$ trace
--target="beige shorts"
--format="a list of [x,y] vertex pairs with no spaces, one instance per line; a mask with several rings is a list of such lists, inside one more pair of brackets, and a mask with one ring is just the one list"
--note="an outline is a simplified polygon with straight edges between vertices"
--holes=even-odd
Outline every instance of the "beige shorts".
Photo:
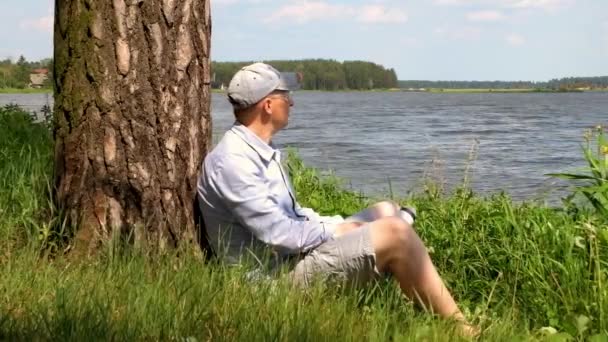
[[360,228],[352,231],[340,237],[322,244],[310,252],[302,259],[297,262],[294,269],[289,273],[294,284],[304,287],[310,286],[312,281],[317,279],[327,281],[343,283],[349,286],[360,287],[381,277],[376,265],[376,256],[372,245],[370,227],[369,223]]

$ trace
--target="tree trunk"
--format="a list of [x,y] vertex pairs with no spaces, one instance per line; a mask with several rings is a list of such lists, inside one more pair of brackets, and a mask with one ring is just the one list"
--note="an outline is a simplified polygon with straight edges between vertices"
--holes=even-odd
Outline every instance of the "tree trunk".
[[69,225],[76,227],[75,242],[79,250],[92,251],[103,241],[118,233],[130,236],[136,241],[159,243],[161,247],[174,246],[181,240],[194,238],[193,202],[196,192],[196,181],[202,159],[210,146],[211,135],[209,62],[211,29],[209,0],[55,0],[54,52],[55,98],[55,171],[56,201],[65,213]]

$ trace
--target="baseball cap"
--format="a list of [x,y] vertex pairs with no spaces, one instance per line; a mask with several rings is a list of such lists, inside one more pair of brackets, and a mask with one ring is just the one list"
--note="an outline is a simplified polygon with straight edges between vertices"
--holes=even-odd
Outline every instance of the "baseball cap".
[[276,90],[289,91],[288,87],[280,72],[270,65],[263,63],[255,63],[244,67],[234,75],[228,87],[228,96],[229,100],[235,107],[242,108],[247,108],[257,103],[272,92]]

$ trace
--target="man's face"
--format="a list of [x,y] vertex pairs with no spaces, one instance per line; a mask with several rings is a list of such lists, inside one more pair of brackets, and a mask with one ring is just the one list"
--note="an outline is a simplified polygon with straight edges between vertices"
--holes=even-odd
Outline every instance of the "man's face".
[[294,104],[293,99],[288,91],[276,91],[267,96],[271,101],[271,119],[273,123],[275,128],[278,130],[282,129],[287,126],[289,117],[290,109]]

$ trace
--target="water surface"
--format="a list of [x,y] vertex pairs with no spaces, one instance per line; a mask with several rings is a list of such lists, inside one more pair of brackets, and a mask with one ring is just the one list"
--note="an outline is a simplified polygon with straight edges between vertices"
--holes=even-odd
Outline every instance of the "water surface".
[[[389,193],[389,181],[394,193],[401,194],[421,189],[424,177],[433,177],[442,181],[449,187],[461,184],[468,167],[471,185],[478,192],[487,194],[505,190],[517,199],[556,199],[565,193],[561,183],[544,175],[551,172],[570,171],[584,165],[580,150],[584,129],[600,124],[608,124],[608,93],[508,94],[460,94],[348,92],[344,93],[309,92],[295,92],[295,103],[288,128],[277,135],[275,141],[280,147],[295,146],[307,164],[325,170],[332,170],[346,180],[346,185],[369,194],[380,195]],[[215,142],[234,121],[230,106],[223,95],[213,93],[212,110]],[[0,105],[10,102],[19,104],[30,110],[36,110],[51,100],[44,94],[0,94]],[[470,161],[472,147],[476,152]]]

